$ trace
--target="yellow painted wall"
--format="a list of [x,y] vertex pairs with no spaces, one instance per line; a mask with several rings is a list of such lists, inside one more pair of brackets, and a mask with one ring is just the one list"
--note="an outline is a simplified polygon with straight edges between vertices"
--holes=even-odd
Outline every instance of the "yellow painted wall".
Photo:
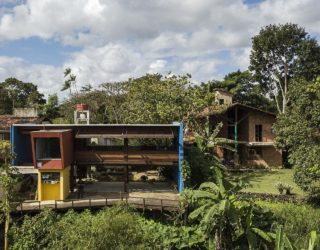
[[[70,167],[60,170],[55,169],[45,170],[38,170],[38,199],[39,201],[48,200],[63,200],[67,198],[69,194],[70,186]],[[60,183],[54,184],[48,184],[44,183],[41,181],[41,177],[42,173],[46,173],[47,172],[53,172],[60,173]]]
[[60,199],[63,200],[67,198],[69,194],[70,186],[70,166],[66,168],[62,170],[61,169],[60,176]]

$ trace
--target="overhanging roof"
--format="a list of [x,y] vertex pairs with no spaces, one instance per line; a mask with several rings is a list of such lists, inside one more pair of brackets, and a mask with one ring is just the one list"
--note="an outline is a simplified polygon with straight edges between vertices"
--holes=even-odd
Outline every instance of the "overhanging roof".
[[43,124],[39,125],[35,124],[15,124],[14,127],[18,127],[22,133],[29,133],[32,131],[49,131],[68,129],[73,129],[75,138],[175,138],[178,134],[178,129],[180,125],[178,122],[173,124],[89,124],[91,125],[83,124]]
[[247,105],[239,103],[234,103],[230,105],[213,105],[204,109],[198,116],[199,117],[206,117],[206,116],[222,114],[231,109],[236,107],[240,107],[246,109],[248,109],[264,113],[269,115],[276,116],[276,114],[271,112],[254,107]]

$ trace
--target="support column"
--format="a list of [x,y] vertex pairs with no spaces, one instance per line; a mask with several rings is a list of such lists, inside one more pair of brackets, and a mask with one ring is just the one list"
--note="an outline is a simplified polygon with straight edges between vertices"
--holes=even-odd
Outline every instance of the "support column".
[[[128,175],[128,163],[124,168],[124,192],[128,192],[128,184],[129,180]],[[128,161],[128,138],[124,138],[124,149],[125,159],[127,163]]]

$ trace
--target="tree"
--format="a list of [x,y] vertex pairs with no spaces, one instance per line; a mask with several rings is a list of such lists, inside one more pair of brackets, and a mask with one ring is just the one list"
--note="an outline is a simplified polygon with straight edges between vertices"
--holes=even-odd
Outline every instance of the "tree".
[[11,114],[12,112],[12,107],[11,105],[12,103],[10,99],[8,91],[4,86],[0,85],[0,115]]
[[51,120],[58,117],[59,115],[59,111],[58,98],[57,94],[51,94],[53,95],[49,95],[48,98],[47,103],[42,106],[42,115],[48,119]]
[[124,107],[127,96],[126,86],[127,82],[113,82],[111,83],[105,83],[101,84],[101,86],[105,95],[105,113],[107,114],[109,123],[123,123],[125,118],[124,116],[125,112],[125,107]]
[[261,86],[255,83],[254,79],[252,75],[249,71],[243,71],[237,70],[239,71],[232,72],[226,75],[222,81],[216,81],[212,82],[211,88],[222,88],[234,94],[233,101],[237,102],[258,108],[265,110],[272,111],[270,112],[276,111],[275,103],[270,99],[266,97],[261,88]]
[[76,104],[85,103],[89,104],[90,114],[90,123],[115,123],[109,119],[108,113],[105,112],[109,110],[106,105],[107,102],[105,93],[100,90],[94,90],[89,92],[83,92],[78,95],[74,95],[65,101],[60,105],[60,113],[66,122],[70,123],[74,123],[74,111],[76,107]]
[[0,156],[3,160],[3,162],[0,166],[0,185],[2,192],[2,200],[1,209],[4,216],[5,223],[4,238],[4,249],[7,250],[8,248],[8,237],[10,222],[11,202],[14,198],[14,189],[18,181],[19,176],[17,169],[11,166],[11,160],[15,157],[11,152],[11,144],[7,141],[0,141]]
[[76,75],[73,74],[71,68],[66,68],[64,72],[64,76],[65,80],[63,85],[61,91],[69,90],[70,94],[71,96],[73,90],[77,95],[78,93],[76,85]]
[[295,182],[305,191],[309,193],[310,195],[319,197],[320,191],[320,153],[320,108],[320,77],[315,81],[309,82],[303,79],[295,80],[292,84],[291,88],[288,93],[289,101],[286,113],[280,115],[274,125],[274,129],[276,136],[276,143],[278,148],[283,149],[287,149],[289,154],[289,161],[294,167],[295,172],[294,177]]
[[207,94],[211,95],[213,93],[206,92],[202,92],[197,88],[193,88],[190,81],[191,75],[177,76],[173,75],[163,76],[159,74],[148,74],[144,76],[136,79],[130,79],[126,85],[125,90],[127,94],[126,99],[124,104],[126,112],[125,117],[125,122],[130,123],[171,123],[175,121],[181,121],[188,125],[191,117],[204,108],[207,104]]
[[249,69],[253,72],[254,79],[258,82],[267,94],[275,100],[279,113],[285,113],[288,101],[288,93],[292,80],[297,77],[302,77],[308,80],[313,80],[320,72],[320,48],[316,40],[310,37],[304,29],[295,24],[288,23],[283,25],[269,25],[261,29],[258,35],[252,37],[252,48],[250,58],[250,65]]
[[[7,94],[11,101],[9,105],[10,105],[10,113],[12,113],[13,109],[13,108],[36,107],[45,103],[44,95],[39,92],[37,86],[31,83],[26,83],[19,80],[15,78],[9,78],[0,84],[0,92],[2,87],[2,91],[7,92]],[[7,102],[9,98],[5,98],[4,102]],[[8,103],[4,104],[8,106]]]
[[189,215],[189,219],[199,224],[199,229],[206,237],[206,241],[208,244],[207,249],[225,250],[238,249],[259,249],[263,246],[269,245],[272,241],[272,234],[268,233],[271,228],[271,223],[264,223],[269,220],[269,215],[261,210],[260,208],[246,203],[239,203],[235,192],[241,188],[241,186],[237,186],[227,189],[223,186],[223,181],[221,178],[216,184],[212,182],[207,182],[200,185],[199,189],[195,190],[187,190],[182,194],[192,211]]

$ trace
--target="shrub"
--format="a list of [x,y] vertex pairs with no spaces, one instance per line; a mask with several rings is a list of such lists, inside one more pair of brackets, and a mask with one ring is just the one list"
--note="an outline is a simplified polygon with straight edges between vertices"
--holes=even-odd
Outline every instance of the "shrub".
[[305,205],[299,204],[289,203],[257,201],[256,203],[271,210],[276,218],[277,224],[284,224],[284,231],[294,246],[295,246],[299,249],[301,249],[308,245],[308,241],[310,236],[310,231],[315,231],[320,232],[320,208],[315,208],[309,205]]
[[284,188],[284,184],[281,182],[277,182],[275,186],[279,192],[279,194],[283,194]]
[[158,249],[151,246],[151,239],[154,238],[151,231],[142,230],[143,226],[140,216],[134,213],[124,206],[116,206],[116,207],[105,209],[93,215],[90,211],[79,213],[72,211],[68,212],[62,216],[60,216],[51,211],[46,211],[41,213],[33,218],[27,217],[20,226],[16,224],[12,230],[12,249],[97,249]]
[[289,184],[280,182],[277,182],[275,186],[278,190],[280,194],[283,194],[284,190],[285,192],[286,195],[290,195],[292,190],[293,190],[293,186]]
[[293,186],[292,186],[289,184],[285,184],[284,186],[284,190],[285,190],[287,195],[290,195],[292,190],[293,190]]

